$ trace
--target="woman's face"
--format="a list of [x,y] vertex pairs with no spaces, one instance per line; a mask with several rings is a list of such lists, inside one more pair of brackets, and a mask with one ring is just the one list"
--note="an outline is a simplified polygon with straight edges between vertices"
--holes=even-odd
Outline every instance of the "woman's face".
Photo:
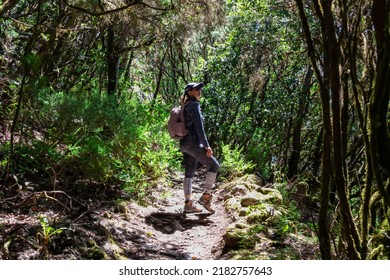
[[194,97],[195,99],[200,100],[201,96],[201,89],[193,89],[188,92],[190,96]]

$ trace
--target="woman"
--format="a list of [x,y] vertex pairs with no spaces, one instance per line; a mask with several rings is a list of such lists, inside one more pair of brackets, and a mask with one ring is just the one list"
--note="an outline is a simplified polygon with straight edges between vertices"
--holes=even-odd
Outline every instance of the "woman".
[[202,112],[201,114],[199,101],[201,97],[201,90],[203,86],[203,83],[190,83],[186,85],[184,93],[181,100],[185,107],[184,111],[186,127],[189,132],[184,138],[180,140],[180,149],[184,156],[185,176],[183,185],[185,198],[184,212],[188,213],[201,212],[201,210],[195,207],[191,199],[192,191],[192,182],[198,161],[208,168],[208,172],[205,180],[204,193],[198,201],[204,208],[213,213],[215,212],[211,207],[212,196],[211,191],[217,176],[217,172],[220,166],[218,162],[213,155],[213,151],[208,142],[204,129]]

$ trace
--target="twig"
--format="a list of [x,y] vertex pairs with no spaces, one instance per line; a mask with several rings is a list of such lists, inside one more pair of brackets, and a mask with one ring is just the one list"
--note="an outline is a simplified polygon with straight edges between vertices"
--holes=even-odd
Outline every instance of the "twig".
[[28,200],[33,199],[31,200],[35,200],[39,198],[43,198],[51,200],[56,202],[59,204],[68,211],[70,211],[69,207],[54,197],[49,195],[61,194],[65,195],[69,200],[70,198],[70,206],[72,205],[71,200],[72,202],[72,198],[64,192],[62,191],[41,191],[43,192],[39,192],[33,193],[31,194],[15,207],[20,208],[27,204]]

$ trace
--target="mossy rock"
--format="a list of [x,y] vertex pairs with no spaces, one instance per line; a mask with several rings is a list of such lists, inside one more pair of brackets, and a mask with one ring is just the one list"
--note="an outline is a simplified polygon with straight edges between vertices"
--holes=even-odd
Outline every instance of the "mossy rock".
[[244,197],[241,198],[241,206],[246,207],[264,203],[277,205],[278,206],[282,204],[283,203],[283,199],[280,193],[277,191],[271,193],[265,194],[259,192],[253,191],[248,194]]
[[113,239],[112,239],[103,244],[102,246],[105,252],[113,258],[118,260],[123,259],[127,259],[125,256],[124,251],[121,247],[117,245]]
[[268,210],[264,208],[262,209],[256,209],[248,214],[247,213],[246,219],[248,223],[262,223],[266,221],[270,216],[270,213],[266,211]]
[[258,197],[260,201],[258,202],[264,202],[262,203],[268,202],[272,204],[278,205],[282,205],[283,203],[283,197],[281,193],[278,190],[271,188],[258,187],[255,191],[265,196],[257,195],[256,196],[255,192],[250,192],[249,194],[255,197]]
[[256,205],[255,207],[251,208],[252,207],[247,208],[246,219],[249,223],[261,223],[264,225],[272,225],[277,224],[281,216],[285,213],[284,209],[280,207],[274,208],[272,204],[268,204],[266,203],[264,204]]
[[270,260],[272,255],[268,252],[261,249],[252,248],[250,249],[241,249],[232,251],[231,254],[232,256],[228,259],[233,260]]
[[256,192],[251,192],[245,196],[241,198],[240,202],[242,207],[247,207],[255,205],[260,204],[263,200],[264,195],[260,193]]
[[248,188],[244,185],[236,185],[235,188],[234,186],[230,192],[231,195],[236,196],[243,196],[248,194],[249,192]]
[[248,228],[248,225],[247,224],[240,221],[238,221],[234,224],[235,228],[240,229],[244,229]]
[[225,206],[227,210],[233,210],[238,211],[241,207],[241,203],[239,198],[236,197],[232,197],[230,198],[225,202]]
[[281,193],[277,190],[272,188],[268,188],[260,187],[261,188],[257,188],[256,191],[262,193],[262,194],[270,196],[269,202],[276,205],[282,205],[283,203],[283,197]]
[[248,234],[249,230],[245,225],[241,223],[236,223],[238,224],[233,224],[228,227],[225,232],[223,239],[225,243],[225,247],[230,249],[235,248],[239,248],[240,243],[244,238]]
[[250,174],[243,176],[241,179],[249,183],[251,183],[255,185],[261,185],[263,184],[263,180],[258,176],[254,174]]
[[126,215],[129,213],[127,206],[128,208],[127,202],[123,201],[119,202],[114,208],[114,212],[116,213],[118,213]]
[[86,250],[84,256],[85,254],[85,259],[94,260],[108,260],[109,258],[108,256],[102,248],[96,245]]
[[254,190],[263,184],[260,177],[256,175],[250,174],[248,174],[231,181],[232,182],[227,183],[222,186],[222,188],[228,191],[234,190],[233,189],[237,186],[243,186],[249,190],[250,191]]
[[226,201],[233,197],[230,193],[226,194],[225,194],[223,198],[223,201]]
[[242,207],[239,211],[239,216],[243,217],[241,216],[246,216],[249,212],[249,210],[250,212],[249,207]]

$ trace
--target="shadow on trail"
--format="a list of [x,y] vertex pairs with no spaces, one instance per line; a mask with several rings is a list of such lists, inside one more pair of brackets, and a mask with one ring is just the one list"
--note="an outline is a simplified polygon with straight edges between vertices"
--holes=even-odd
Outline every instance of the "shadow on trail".
[[204,227],[209,225],[213,223],[213,221],[209,219],[210,213],[193,213],[189,214],[169,212],[155,212],[146,217],[145,218],[146,223],[154,227],[154,229],[159,231],[165,234],[172,234],[177,231],[185,231],[191,229],[195,227]]

